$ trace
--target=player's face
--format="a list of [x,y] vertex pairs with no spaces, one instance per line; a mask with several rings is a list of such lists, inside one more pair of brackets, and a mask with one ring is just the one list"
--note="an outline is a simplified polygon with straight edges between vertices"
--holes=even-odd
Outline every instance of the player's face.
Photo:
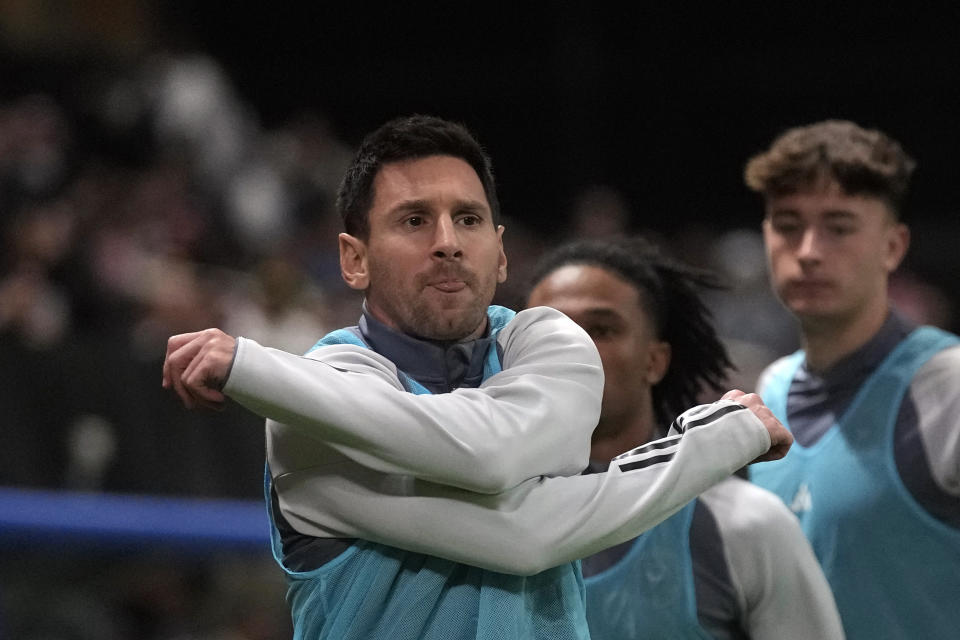
[[[486,310],[493,298],[497,283],[506,280],[506,261],[502,241],[503,227],[495,226],[483,187],[474,169],[463,160],[449,156],[431,156],[426,158],[390,163],[381,168],[374,181],[374,198],[369,214],[369,240],[357,244],[365,276],[351,286],[364,289],[368,309],[380,321],[405,333],[436,340],[459,340],[481,335],[486,327]],[[344,249],[341,236],[341,256]]]
[[669,358],[669,348],[656,338],[651,320],[642,307],[639,293],[632,284],[604,268],[590,265],[566,265],[552,272],[531,291],[527,306],[549,306],[562,312],[583,328],[593,340],[601,357],[605,378],[601,415],[604,420],[619,422],[633,420],[644,402],[650,403],[649,389],[663,377]]
[[763,229],[773,288],[783,304],[802,321],[848,321],[871,313],[886,314],[888,276],[900,264],[909,243],[909,233],[904,225],[896,222],[886,203],[876,197],[847,195],[836,182],[831,181],[825,187],[767,199]]

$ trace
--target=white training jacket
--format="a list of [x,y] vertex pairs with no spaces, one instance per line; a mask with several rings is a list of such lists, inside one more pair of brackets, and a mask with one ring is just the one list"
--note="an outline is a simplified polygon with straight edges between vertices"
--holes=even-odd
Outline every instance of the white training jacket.
[[770,436],[758,417],[740,405],[726,400],[689,409],[674,423],[679,431],[612,460],[606,474],[578,475],[587,465],[592,431],[597,423],[603,386],[602,365],[592,340],[578,325],[556,310],[540,307],[522,311],[497,335],[504,369],[478,387],[434,395],[416,395],[405,391],[391,362],[371,350],[349,345],[329,345],[301,357],[266,347],[241,337],[224,393],[267,420],[267,458],[282,514],[296,531],[308,536],[362,539],[506,573],[530,575],[628,540],[668,517],[694,497],[770,449]]

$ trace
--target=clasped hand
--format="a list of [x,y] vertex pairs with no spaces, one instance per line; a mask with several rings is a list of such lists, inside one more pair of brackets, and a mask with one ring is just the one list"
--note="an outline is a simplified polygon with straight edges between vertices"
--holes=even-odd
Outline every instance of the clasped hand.
[[222,390],[231,369],[237,343],[236,339],[215,327],[203,331],[176,335],[169,338],[163,369],[162,387],[168,389],[173,388],[187,409],[201,408],[219,410],[224,408],[226,399]]

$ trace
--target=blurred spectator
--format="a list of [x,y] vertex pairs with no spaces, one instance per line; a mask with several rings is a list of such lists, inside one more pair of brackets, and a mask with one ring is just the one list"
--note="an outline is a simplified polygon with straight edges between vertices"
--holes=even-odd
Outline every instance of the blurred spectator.
[[568,229],[565,236],[569,239],[601,238],[630,234],[633,218],[627,199],[619,189],[608,185],[591,185],[581,189],[575,196],[568,219]]
[[503,240],[506,255],[509,256],[507,268],[508,279],[497,287],[494,303],[514,309],[523,309],[533,270],[538,259],[549,246],[549,238],[535,231],[520,218],[503,215],[503,224],[505,228]]
[[152,114],[153,133],[162,154],[185,160],[199,178],[219,191],[225,188],[249,152],[259,128],[249,106],[240,100],[221,65],[209,56],[201,53],[181,54],[158,53],[144,66],[142,80]]
[[949,331],[954,327],[955,319],[953,302],[944,289],[928,281],[907,267],[902,267],[890,276],[888,292],[892,305],[910,321],[918,325],[928,324]]
[[0,188],[3,196],[0,200],[0,207],[8,210],[25,197],[37,198],[54,194],[68,177],[72,148],[72,136],[63,107],[44,94],[29,94],[0,109]]
[[[263,345],[298,354],[304,353],[334,326],[326,323],[323,294],[308,282],[305,272],[289,259],[280,254],[262,258],[254,268],[252,277],[246,281],[246,286],[227,295],[224,302],[225,312],[222,324],[229,333],[253,339]],[[220,326],[215,322],[203,326]]]
[[796,323],[770,291],[765,253],[759,231],[745,228],[734,229],[719,233],[699,227],[691,227],[677,244],[683,255],[693,263],[710,269],[719,274],[725,288],[706,292],[704,299],[714,317],[718,332],[727,348],[735,367],[725,386],[746,391],[753,391],[760,371],[774,358],[794,351],[799,345]]

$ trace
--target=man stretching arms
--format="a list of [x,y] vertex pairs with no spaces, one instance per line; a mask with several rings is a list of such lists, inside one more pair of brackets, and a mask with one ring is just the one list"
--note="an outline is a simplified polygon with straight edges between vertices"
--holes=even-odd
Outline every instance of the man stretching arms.
[[755,395],[732,392],[730,400],[690,410],[678,424],[686,433],[623,459],[597,476],[576,476],[586,465],[603,385],[601,362],[589,337],[564,315],[545,307],[518,313],[490,305],[497,284],[507,277],[498,206],[489,158],[465,128],[436,118],[417,116],[390,121],[365,139],[342,183],[337,203],[347,230],[339,238],[343,278],[366,295],[359,326],[331,333],[304,358],[284,353],[212,329],[170,338],[163,381],[190,407],[218,407],[229,396],[267,419],[267,493],[272,516],[275,555],[290,578],[289,600],[298,638],[588,638],[578,558],[631,537],[672,514],[692,497],[753,459],[781,457],[792,439]]

